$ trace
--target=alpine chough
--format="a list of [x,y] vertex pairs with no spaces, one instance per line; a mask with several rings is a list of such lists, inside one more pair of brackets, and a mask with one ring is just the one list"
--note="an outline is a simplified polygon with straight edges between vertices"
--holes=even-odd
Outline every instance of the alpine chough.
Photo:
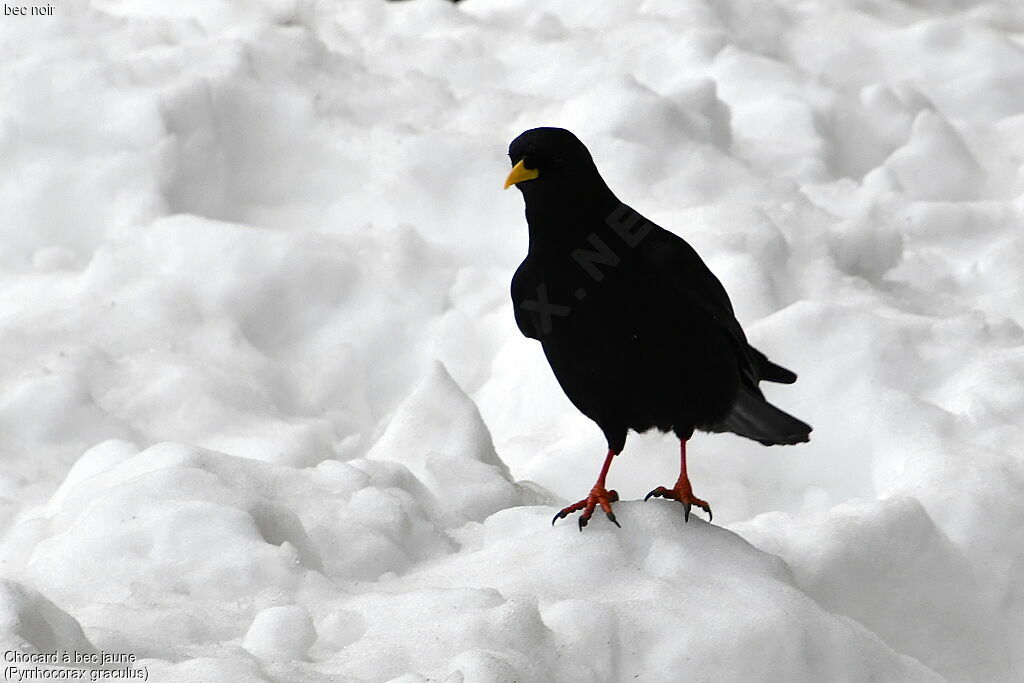
[[579,528],[586,526],[597,505],[618,526],[611,505],[619,496],[604,485],[613,457],[623,450],[628,430],[673,432],[680,440],[680,476],[672,488],[656,487],[644,500],[656,495],[682,502],[687,522],[692,504],[711,514],[709,503],[694,496],[686,471],[686,443],[694,431],[731,432],[767,445],[806,443],[812,427],[767,402],[758,387],[760,380],[790,384],[797,376],[749,345],[722,284],[685,240],[653,223],[617,198],[601,177],[588,149],[569,130],[537,127],[520,134],[508,147],[512,168],[504,187],[514,185],[522,192],[529,231],[529,251],[513,278],[511,288],[515,319],[523,336],[539,340],[556,378],[571,402],[602,429],[609,448],[597,480],[587,497],[559,511],[553,522],[581,509]]

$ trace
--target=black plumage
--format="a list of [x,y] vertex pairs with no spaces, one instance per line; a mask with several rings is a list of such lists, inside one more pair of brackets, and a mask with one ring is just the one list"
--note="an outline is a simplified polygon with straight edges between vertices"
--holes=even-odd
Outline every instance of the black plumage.
[[680,500],[688,510],[691,502],[711,512],[706,502],[692,496],[685,470],[685,443],[694,431],[731,432],[770,445],[807,442],[811,427],[767,402],[757,385],[762,380],[792,384],[797,376],[749,345],[722,284],[685,240],[649,221],[616,197],[601,177],[587,148],[571,132],[557,128],[539,128],[526,131],[510,144],[509,153],[513,166],[505,187],[515,184],[523,194],[529,231],[529,253],[514,275],[511,291],[517,325],[525,336],[539,340],[556,378],[572,403],[602,428],[610,450],[600,479],[589,497],[557,514],[556,519],[581,508],[580,527],[585,526],[596,504],[615,522],[610,505],[618,496],[604,489],[604,477],[613,456],[623,450],[628,430],[643,432],[651,428],[674,432],[681,441],[681,475],[676,487],[651,492]]

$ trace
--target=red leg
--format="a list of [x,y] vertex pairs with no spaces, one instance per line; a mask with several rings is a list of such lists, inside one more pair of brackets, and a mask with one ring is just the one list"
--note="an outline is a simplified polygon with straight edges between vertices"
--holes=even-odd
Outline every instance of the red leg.
[[680,440],[680,475],[674,487],[670,489],[660,486],[653,490],[645,496],[645,501],[652,497],[662,497],[679,501],[684,506],[684,520],[688,522],[691,506],[695,505],[708,513],[710,522],[713,517],[709,503],[694,496],[687,473],[686,464],[686,440]]
[[615,490],[609,491],[605,489],[605,480],[613,458],[616,454],[613,450],[609,450],[597,480],[588,497],[561,510],[553,517],[552,524],[572,513],[582,509],[583,512],[578,519],[580,531],[587,525],[596,507],[600,506],[610,521],[621,528],[612,510],[611,503],[618,501],[619,497]]

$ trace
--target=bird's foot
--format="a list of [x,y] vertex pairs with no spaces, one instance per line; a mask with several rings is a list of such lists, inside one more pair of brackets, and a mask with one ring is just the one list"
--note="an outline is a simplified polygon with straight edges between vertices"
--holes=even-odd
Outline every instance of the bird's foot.
[[662,497],[680,502],[684,508],[684,520],[688,522],[691,506],[695,506],[705,511],[709,516],[709,522],[713,519],[711,508],[707,502],[694,496],[688,480],[681,479],[670,489],[660,486],[648,493],[644,500],[646,501],[652,497]]
[[552,521],[552,525],[558,520],[564,518],[575,511],[584,510],[578,519],[580,532],[587,525],[597,506],[601,508],[612,523],[621,528],[612,510],[611,503],[619,501],[619,496],[615,490],[606,490],[603,485],[596,484],[586,498],[563,509],[556,514]]

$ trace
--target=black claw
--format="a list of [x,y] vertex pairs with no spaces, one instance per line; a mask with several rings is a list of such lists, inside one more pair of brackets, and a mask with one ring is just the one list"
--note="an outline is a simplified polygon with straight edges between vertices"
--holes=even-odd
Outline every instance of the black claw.
[[579,530],[582,532],[584,527],[588,525],[588,520],[586,519],[581,515],[578,519]]
[[647,494],[644,499],[645,503],[648,500],[652,497],[656,495],[656,492],[653,490]]
[[556,514],[553,518],[551,523],[553,527],[559,518],[560,520],[561,513],[556,513]]
[[710,523],[712,521],[713,517],[710,507],[708,507],[707,510],[708,516],[709,514],[709,518],[708,522]]
[[621,525],[617,522],[615,515],[612,513],[607,513],[607,515],[608,519],[618,527],[621,529]]
[[684,504],[684,522],[688,523],[688,519],[690,514],[690,510],[691,508],[690,504]]

